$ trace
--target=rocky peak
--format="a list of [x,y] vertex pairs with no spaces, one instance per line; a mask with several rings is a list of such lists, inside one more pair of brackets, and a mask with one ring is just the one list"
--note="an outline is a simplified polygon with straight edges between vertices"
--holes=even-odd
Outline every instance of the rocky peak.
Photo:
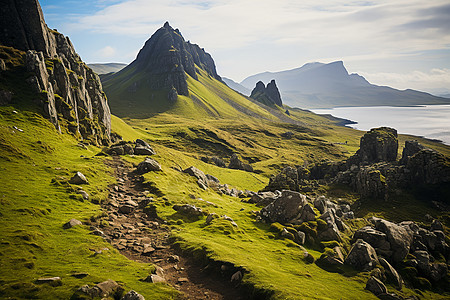
[[98,76],[88,67],[84,63],[76,52],[68,37],[48,28],[44,20],[41,8],[37,0],[6,0],[6,4],[0,8],[0,22],[2,30],[0,34],[0,44],[27,52],[24,58],[26,69],[29,75],[27,81],[36,93],[36,102],[42,106],[45,115],[55,126],[59,130],[67,130],[82,139],[97,144],[107,144],[110,140],[111,117],[109,107]]
[[136,59],[130,66],[130,68],[136,68],[136,72],[144,71],[148,74],[146,80],[152,89],[168,91],[170,98],[173,98],[173,87],[178,94],[189,96],[186,73],[197,81],[198,79],[196,68],[202,69],[210,76],[221,81],[221,77],[217,74],[215,64],[211,56],[197,45],[185,41],[181,33],[178,29],[173,29],[167,21],[163,26],[155,32],[140,51]]
[[260,102],[269,106],[273,106],[276,105],[281,107],[283,105],[282,103],[281,96],[280,94],[277,86],[275,80],[271,80],[269,84],[268,82],[267,87],[266,87],[262,81],[258,81],[250,96],[252,98]]

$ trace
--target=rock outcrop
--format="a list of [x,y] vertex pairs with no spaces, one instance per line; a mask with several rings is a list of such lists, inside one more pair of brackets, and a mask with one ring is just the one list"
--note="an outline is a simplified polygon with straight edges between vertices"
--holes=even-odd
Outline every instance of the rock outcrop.
[[[303,192],[310,192],[322,184],[335,184],[346,185],[360,194],[362,198],[370,198],[388,200],[389,194],[404,190],[423,186],[444,187],[450,185],[450,160],[436,151],[426,148],[415,141],[406,141],[401,161],[396,161],[398,145],[396,129],[382,127],[370,130],[361,138],[360,149],[346,161],[337,162],[323,161],[304,167],[285,167],[281,172],[270,179],[269,184],[262,190],[269,191],[288,189]],[[441,199],[436,200],[445,201],[445,196]]]
[[251,93],[250,97],[260,102],[269,106],[273,106],[276,105],[281,107],[283,106],[281,96],[276,84],[275,80],[272,80],[271,82],[267,84],[267,88],[262,81],[257,82],[256,86],[255,87]]
[[28,77],[27,81],[36,94],[35,101],[43,108],[44,114],[55,126],[59,130],[64,129],[81,138],[95,144],[108,144],[110,140],[111,117],[109,107],[98,76],[88,67],[84,64],[80,57],[75,51],[73,46],[68,37],[48,28],[44,20],[41,8],[37,0],[7,0],[6,5],[2,5],[0,23],[2,30],[0,34],[0,44],[18,49],[26,52],[24,59]]

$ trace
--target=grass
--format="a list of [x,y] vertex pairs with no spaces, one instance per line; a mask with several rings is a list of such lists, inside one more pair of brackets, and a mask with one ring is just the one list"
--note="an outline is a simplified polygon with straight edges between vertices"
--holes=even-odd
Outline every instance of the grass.
[[[314,141],[309,145],[294,146],[296,141],[286,141],[286,150],[282,148],[283,143],[278,135],[287,128],[276,124],[265,125],[264,129],[260,128],[257,123],[240,124],[235,121],[219,120],[210,122],[206,125],[189,119],[161,115],[150,119],[126,120],[134,128],[128,127],[121,122],[115,127],[117,119],[113,119],[113,129],[126,136],[139,132],[142,138],[148,139],[158,154],[152,157],[162,164],[162,172],[152,172],[144,175],[145,179],[153,186],[158,214],[169,222],[176,245],[197,259],[200,264],[205,264],[209,261],[226,262],[246,269],[243,284],[256,291],[266,291],[255,297],[267,297],[274,299],[376,299],[364,289],[369,274],[346,269],[344,274],[330,273],[313,264],[309,264],[302,258],[304,249],[289,240],[280,238],[279,234],[271,232],[270,226],[256,221],[253,211],[260,210],[255,205],[243,202],[238,198],[221,195],[210,189],[205,191],[199,188],[193,178],[178,170],[193,166],[218,178],[221,182],[240,189],[259,190],[267,184],[269,174],[276,171],[266,166],[280,162],[279,157],[272,158],[269,151],[283,151],[295,153],[299,156],[308,148],[314,149]],[[192,139],[198,137],[199,128],[207,129],[217,133],[218,138],[224,140],[231,145],[238,145],[237,136],[246,136],[248,141],[256,141],[261,145],[252,148],[253,154],[265,153],[266,161],[262,160],[256,163],[265,172],[258,174],[221,168],[202,162],[199,157],[198,149],[187,143],[186,136]],[[312,139],[315,134],[328,143],[345,139],[351,141],[346,145],[342,145],[343,149],[349,149],[349,153],[355,148],[361,132],[346,128],[339,128],[333,136],[334,125],[324,122],[323,126],[313,129],[306,125],[300,129]],[[237,229],[224,219],[216,219],[209,225],[205,225],[205,217],[197,218],[190,218],[172,210],[172,205],[185,203],[193,204],[207,212],[230,216],[238,225]],[[395,214],[403,220],[418,216],[412,214],[396,214],[395,204],[387,205],[382,214],[379,204],[372,202],[360,208],[360,214],[366,217],[372,214],[381,215],[391,220]],[[362,218],[346,224],[352,229],[344,235],[344,247],[349,250],[352,232],[368,224]],[[427,291],[422,294],[424,299],[444,299],[446,296]],[[404,288],[402,292],[395,291],[393,287],[388,286],[389,290],[403,296],[418,295],[415,291]],[[315,247],[306,249],[316,260],[322,255],[322,251]],[[336,197],[350,194],[346,189],[333,189]],[[127,160],[135,164],[139,163],[143,158],[127,156]],[[411,205],[412,210],[419,209],[423,212],[423,206]],[[323,121],[312,116],[310,122]],[[184,138],[179,139],[178,132],[184,132]],[[244,145],[235,149],[245,152]],[[316,149],[316,156],[325,155]],[[354,195],[353,201],[359,201]]]
[[[144,278],[153,270],[153,266],[128,260],[101,238],[90,234],[89,220],[103,215],[101,207],[83,199],[73,192],[77,187],[66,183],[77,170],[86,175],[91,184],[83,186],[93,201],[100,202],[107,198],[107,185],[115,181],[101,158],[93,156],[100,150],[90,145],[87,150],[78,146],[78,142],[71,136],[58,134],[53,125],[36,113],[20,110],[14,107],[0,107],[0,171],[1,175],[0,198],[0,225],[2,229],[0,235],[0,298],[31,299],[68,299],[77,288],[85,284],[92,285],[110,278],[121,283],[127,290],[134,289],[147,298],[172,299],[177,297],[177,292],[167,285],[151,284],[139,281]],[[38,285],[34,283],[37,278],[58,276],[62,278],[63,286],[53,287],[46,284]],[[61,225],[74,217],[87,225],[64,230]],[[88,276],[82,279],[78,279],[70,275],[78,272],[86,272]],[[107,248],[101,255],[95,255],[90,249],[98,250]],[[20,128],[23,132],[16,131],[13,126]]]

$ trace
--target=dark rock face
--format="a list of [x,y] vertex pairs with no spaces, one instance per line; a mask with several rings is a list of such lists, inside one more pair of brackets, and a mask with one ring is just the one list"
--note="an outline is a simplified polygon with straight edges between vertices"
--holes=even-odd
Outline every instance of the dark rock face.
[[186,73],[196,80],[198,80],[196,66],[201,69],[214,78],[221,81],[221,77],[217,74],[215,64],[210,54],[207,53],[197,45],[186,42],[178,29],[173,29],[167,21],[163,27],[157,30],[151,37],[140,51],[135,61],[123,70],[136,67],[136,72],[145,72],[147,77],[145,82],[151,89],[168,91],[168,99],[172,101],[176,100],[176,95],[189,96]]
[[409,141],[405,141],[405,145],[402,153],[402,157],[399,162],[404,165],[406,165],[411,157],[415,154],[422,150],[427,148],[425,147],[416,141],[415,140],[411,140]]
[[281,96],[277,87],[275,80],[272,80],[271,82],[267,84],[267,88],[262,81],[257,82],[256,86],[255,87],[251,93],[250,97],[262,103],[270,106],[277,105],[281,107],[283,106]]
[[359,238],[353,245],[350,251],[345,260],[345,263],[352,266],[356,269],[361,270],[370,270],[378,263],[379,263],[377,255],[374,248],[370,244],[366,242]]
[[285,223],[291,220],[299,214],[303,206],[307,204],[307,200],[305,196],[297,192],[287,190],[283,190],[281,196],[267,206],[260,210],[260,214],[262,218],[269,222],[276,222]]
[[54,30],[49,29],[45,23],[38,0],[7,0],[6,5],[2,5],[0,22],[2,30],[0,34],[0,44],[16,48],[26,52],[25,65],[30,75],[27,81],[36,93],[36,102],[40,103],[44,110],[44,114],[55,126],[59,130],[63,127],[75,135],[95,144],[108,144],[110,140],[111,117],[109,108],[98,76],[84,64],[68,38]]
[[398,148],[397,132],[395,129],[386,127],[381,127],[372,129],[361,138],[360,144],[360,148],[353,157],[349,159],[349,163],[360,164],[368,164],[380,162],[391,162],[396,161]]
[[231,156],[230,161],[228,168],[233,169],[243,170],[249,172],[253,172],[253,168],[248,164],[243,163],[238,157],[236,153],[235,153]]

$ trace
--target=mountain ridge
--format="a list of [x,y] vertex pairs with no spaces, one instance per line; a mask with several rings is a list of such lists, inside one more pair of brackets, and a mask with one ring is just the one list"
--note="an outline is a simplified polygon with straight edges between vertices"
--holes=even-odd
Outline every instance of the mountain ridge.
[[410,89],[401,91],[390,87],[373,85],[362,76],[355,73],[349,74],[341,60],[327,64],[315,62],[306,64],[299,68],[276,72],[263,72],[245,78],[240,84],[247,88],[253,86],[258,81],[268,82],[272,79],[276,80],[281,93],[286,104],[291,106],[305,108],[329,108],[343,106],[401,106],[435,104],[445,104],[450,103],[446,98],[439,97],[426,93]]

